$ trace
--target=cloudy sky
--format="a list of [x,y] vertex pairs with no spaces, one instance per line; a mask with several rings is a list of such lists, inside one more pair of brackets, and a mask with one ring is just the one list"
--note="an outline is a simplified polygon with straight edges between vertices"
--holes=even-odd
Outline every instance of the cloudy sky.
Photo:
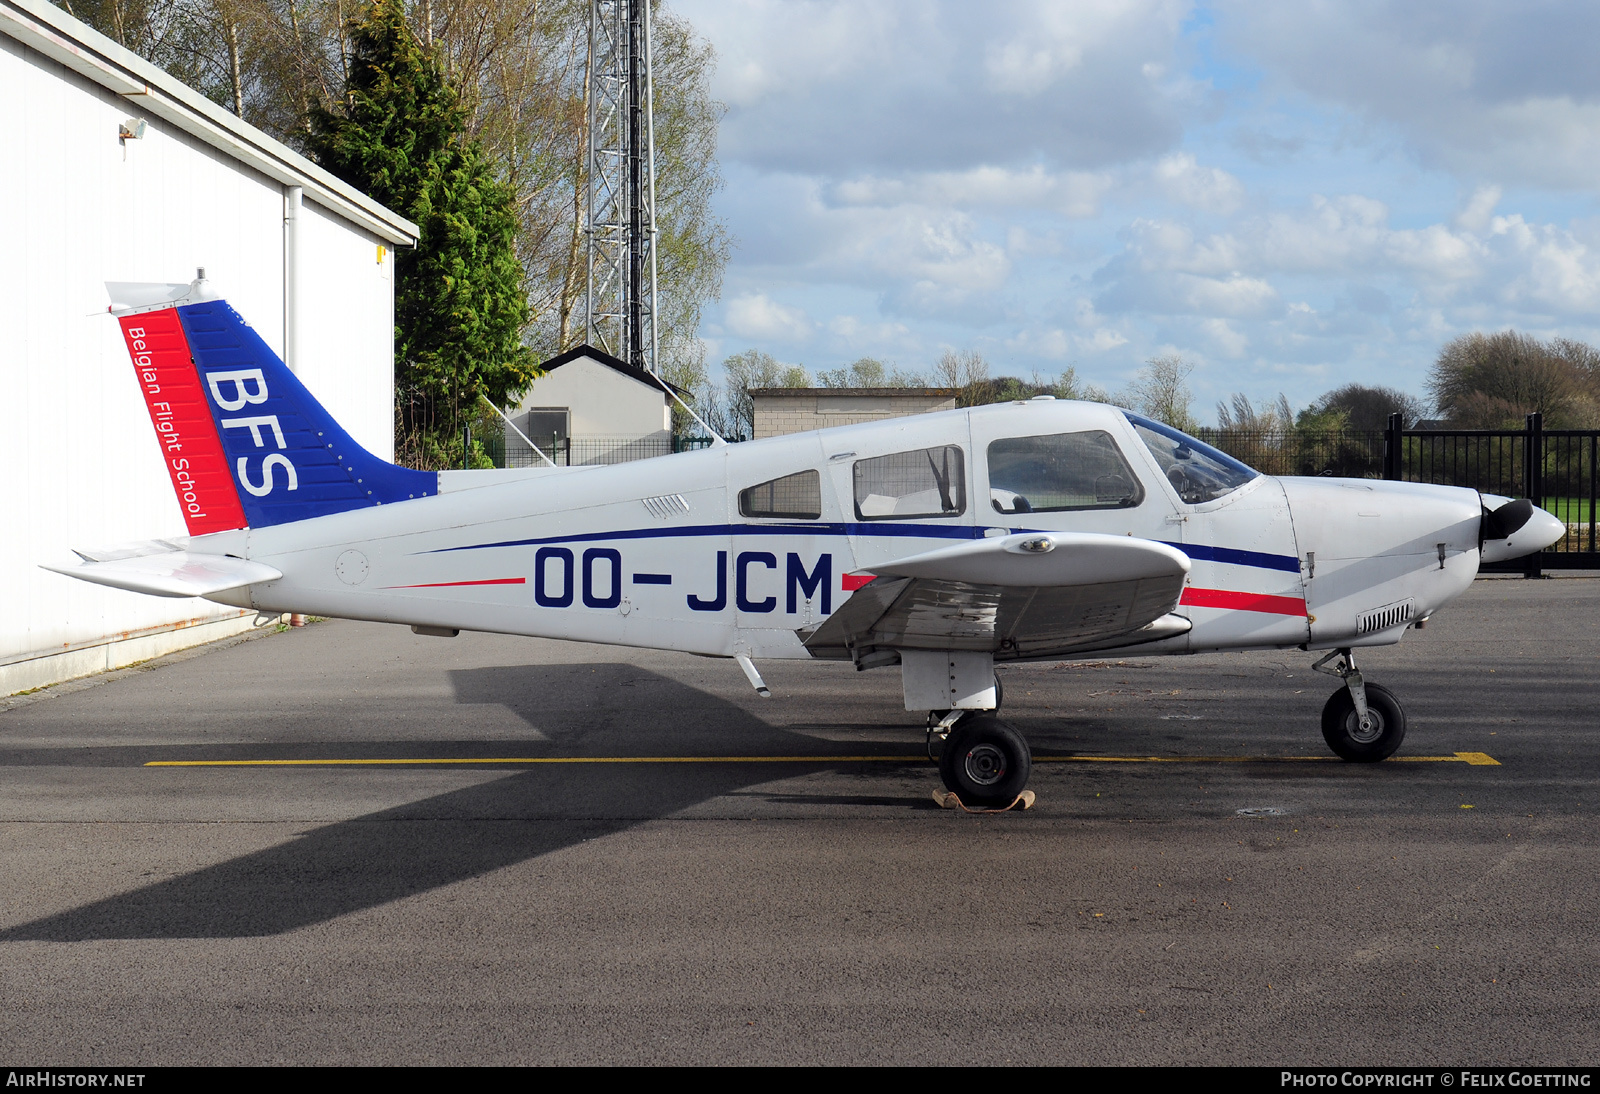
[[978,349],[1000,374],[1053,376],[1071,364],[1083,378],[1116,390],[1149,356],[1176,351],[1193,362],[1198,417],[1235,390],[1262,401],[1283,391],[1297,407],[1350,379],[1420,392],[1439,344],[1462,331],[1511,328],[1600,342],[1600,5],[1536,0],[1347,0],[1285,4],[1281,0],[875,3],[868,0],[669,0],[718,51],[715,95],[724,102],[720,212],[737,241],[721,295],[703,327],[714,360],[753,346],[816,371],[869,355],[921,370],[947,349]]

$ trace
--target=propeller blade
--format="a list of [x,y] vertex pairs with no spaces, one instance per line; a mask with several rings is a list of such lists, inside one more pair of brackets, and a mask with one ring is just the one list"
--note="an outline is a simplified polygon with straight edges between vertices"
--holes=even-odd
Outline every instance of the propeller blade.
[[1525,526],[1535,510],[1532,500],[1520,499],[1509,503],[1494,510],[1485,509],[1482,526],[1482,539],[1487,540],[1498,540],[1507,538]]

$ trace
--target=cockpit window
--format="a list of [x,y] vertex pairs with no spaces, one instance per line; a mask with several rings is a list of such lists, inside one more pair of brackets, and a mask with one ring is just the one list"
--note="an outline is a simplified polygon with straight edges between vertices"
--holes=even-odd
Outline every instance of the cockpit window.
[[1136,507],[1143,499],[1144,491],[1108,432],[1096,430],[1064,434],[999,439],[990,444],[987,451],[991,502],[997,512],[1008,514]]
[[799,519],[815,520],[821,517],[820,476],[816,470],[807,470],[766,482],[742,491],[739,496],[740,513],[745,517]]
[[1126,416],[1148,448],[1182,501],[1189,504],[1198,504],[1219,498],[1257,477],[1259,473],[1232,457],[1167,425],[1124,411]]
[[963,451],[957,446],[941,446],[860,460],[854,464],[854,494],[857,516],[863,520],[902,519],[910,517],[948,517],[963,514],[966,506]]

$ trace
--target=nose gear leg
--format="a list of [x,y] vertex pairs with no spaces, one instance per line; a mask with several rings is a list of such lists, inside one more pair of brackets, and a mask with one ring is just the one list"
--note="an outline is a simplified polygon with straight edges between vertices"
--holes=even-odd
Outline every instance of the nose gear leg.
[[[1373,723],[1368,704],[1364,679],[1356,665],[1352,649],[1342,648],[1332,651],[1312,665],[1314,670],[1343,679],[1353,702],[1361,730],[1369,733]],[[1323,667],[1336,658],[1340,658],[1338,664],[1331,668]]]

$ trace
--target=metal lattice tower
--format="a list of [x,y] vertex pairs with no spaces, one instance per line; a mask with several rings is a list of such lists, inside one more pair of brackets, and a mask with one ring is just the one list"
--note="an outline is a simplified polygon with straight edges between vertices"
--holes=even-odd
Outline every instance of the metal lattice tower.
[[587,240],[586,336],[589,343],[650,372],[657,373],[655,173],[653,149],[650,0],[591,0],[589,51],[587,196],[585,233]]

